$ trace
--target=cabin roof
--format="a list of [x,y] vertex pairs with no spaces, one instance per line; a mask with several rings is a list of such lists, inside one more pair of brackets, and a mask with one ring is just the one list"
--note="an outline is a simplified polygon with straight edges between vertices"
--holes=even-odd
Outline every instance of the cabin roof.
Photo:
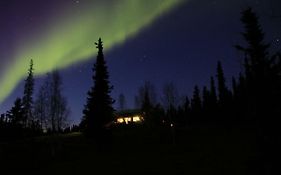
[[129,110],[116,111],[115,114],[116,117],[121,116],[127,117],[125,116],[139,115],[143,113],[140,109],[127,109]]

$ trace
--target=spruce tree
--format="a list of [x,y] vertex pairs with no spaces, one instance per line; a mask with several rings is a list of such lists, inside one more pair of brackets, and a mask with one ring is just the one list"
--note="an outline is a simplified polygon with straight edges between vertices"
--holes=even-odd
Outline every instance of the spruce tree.
[[270,45],[264,42],[264,34],[259,23],[259,20],[257,16],[252,10],[253,9],[249,8],[242,12],[242,15],[241,20],[244,25],[245,30],[242,34],[247,43],[247,47],[240,46],[236,46],[237,49],[240,50],[244,51],[245,53],[249,58],[250,70],[254,78],[262,77],[264,74],[267,68],[268,60],[268,49]]
[[266,115],[267,112],[272,111],[270,102],[277,96],[274,93],[272,87],[276,84],[270,80],[275,76],[271,74],[271,65],[268,51],[270,46],[264,40],[264,33],[259,23],[259,19],[252,9],[248,8],[242,12],[241,22],[243,23],[245,31],[242,34],[247,44],[246,46],[237,45],[236,48],[244,52],[246,56],[244,65],[245,69],[245,91],[246,99],[248,102],[248,108],[249,114],[259,120],[259,116]]
[[184,122],[185,127],[188,123],[189,125],[190,113],[191,112],[190,105],[190,101],[188,97],[189,96],[186,96],[184,102],[183,106],[183,110],[184,114],[183,113],[184,121]]
[[151,100],[150,98],[148,89],[145,88],[144,91],[144,97],[142,103],[142,110],[147,113],[149,113],[149,111],[150,111],[152,107]]
[[19,98],[17,98],[14,103],[14,105],[11,109],[11,110],[7,112],[7,116],[9,119],[9,121],[13,124],[11,125],[22,126],[23,118],[23,111],[22,100]]
[[236,98],[237,97],[237,93],[238,89],[237,88],[237,83],[235,77],[232,77],[232,86],[233,98]]
[[217,66],[217,78],[218,82],[217,80],[218,86],[218,102],[219,106],[223,108],[227,106],[230,100],[230,92],[227,87],[226,84],[226,82],[223,69],[220,61],[218,61]]
[[183,108],[185,113],[188,113],[190,110],[190,102],[188,96],[186,96],[184,101]]
[[148,88],[144,88],[144,96],[142,102],[141,110],[144,112],[145,116],[145,121],[147,125],[147,126],[151,127],[151,126],[153,123],[152,119],[153,120],[151,113],[152,113],[152,111],[153,107],[151,103],[151,99],[149,95],[149,90]]
[[196,115],[200,113],[202,108],[202,101],[200,95],[200,91],[198,87],[199,86],[196,86],[194,87],[193,96],[191,100],[191,109],[193,113],[194,114]]
[[216,90],[214,77],[211,76],[210,81],[210,103],[211,103],[213,107],[215,107],[217,102],[217,95]]
[[28,75],[25,81],[24,89],[24,93],[22,101],[23,105],[23,107],[24,123],[25,127],[30,127],[33,123],[34,122],[33,119],[33,96],[34,87],[33,68],[33,61],[31,58],[30,62],[30,66],[28,70]]
[[[244,30],[243,36],[247,44],[246,46],[236,46],[236,48],[245,52],[247,56],[247,60],[245,60],[245,67],[246,75],[244,79],[245,89],[242,94],[243,94],[242,102],[246,100],[245,108],[247,112],[246,114],[249,118],[252,124],[256,129],[258,137],[258,151],[261,155],[260,159],[266,161],[263,167],[273,169],[265,171],[272,172],[277,172],[276,170],[280,171],[279,165],[275,163],[280,156],[280,128],[279,123],[281,111],[280,104],[281,95],[280,94],[280,73],[274,73],[273,68],[276,64],[269,56],[269,45],[264,40],[264,34],[259,23],[259,17],[249,8],[242,12],[241,22],[244,24]],[[242,82],[240,79],[240,87]]]
[[209,119],[209,117],[213,109],[211,108],[213,107],[211,101],[211,94],[207,87],[205,86],[203,87],[202,96],[202,113],[203,111],[201,118],[202,122],[207,122]]
[[3,134],[12,138],[17,138],[23,136],[24,132],[23,127],[23,111],[22,102],[20,98],[17,98],[14,103],[14,106],[10,109],[12,110],[7,111],[6,115],[6,119],[5,123],[6,127],[4,129],[6,128],[6,133]]
[[110,95],[113,88],[110,84],[109,79],[109,75],[103,53],[103,43],[100,37],[96,44],[98,51],[96,62],[93,69],[94,74],[92,78],[94,85],[88,93],[87,103],[83,112],[84,116],[81,124],[84,128],[84,132],[86,136],[92,137],[94,139],[99,142],[107,142],[109,138],[107,134],[110,134],[108,128],[108,124],[113,121],[113,114],[114,110],[112,106],[114,102]]
[[[248,8],[242,12],[241,22],[243,23],[245,31],[241,33],[247,44],[246,46],[242,46],[238,45],[235,47],[239,50],[244,52],[245,56],[244,66],[245,72],[245,92],[248,108],[249,114],[258,120],[260,120],[258,115],[265,115],[266,111],[270,111],[267,107],[271,106],[270,102],[272,97],[270,97],[271,90],[270,87],[273,83],[269,81],[272,79],[272,75],[270,75],[270,63],[268,55],[268,49],[271,46],[264,41],[264,34],[259,23],[259,19],[252,9]],[[267,104],[263,102],[268,101]]]
[[203,88],[203,92],[202,96],[203,100],[202,102],[202,106],[206,113],[207,112],[210,110],[210,92],[205,85]]
[[210,102],[210,112],[209,110],[210,114],[208,114],[214,116],[217,111],[217,94],[216,90],[215,81],[213,77],[211,75],[210,82],[210,100],[209,98]]

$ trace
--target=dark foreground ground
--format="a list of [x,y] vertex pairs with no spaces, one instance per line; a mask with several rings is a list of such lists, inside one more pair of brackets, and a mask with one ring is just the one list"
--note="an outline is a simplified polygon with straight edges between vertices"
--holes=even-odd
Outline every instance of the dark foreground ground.
[[176,145],[172,141],[171,132],[166,131],[146,130],[143,128],[136,128],[130,129],[119,129],[114,132],[114,142],[110,151],[98,151],[94,143],[86,139],[79,133],[75,133],[64,135],[39,137],[35,138],[15,141],[11,143],[1,143],[0,150],[0,175],[17,174],[26,174],[30,175],[53,174],[66,175],[77,174],[81,175],[92,174],[172,174],[170,175],[179,174],[221,174],[228,175],[258,174],[258,170],[257,153],[254,138],[250,131],[237,129],[233,130],[211,129],[202,128],[190,129],[177,132]]

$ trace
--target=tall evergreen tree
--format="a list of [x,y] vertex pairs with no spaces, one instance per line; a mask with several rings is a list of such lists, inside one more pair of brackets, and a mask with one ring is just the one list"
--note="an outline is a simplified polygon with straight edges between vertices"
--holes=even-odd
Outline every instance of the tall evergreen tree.
[[194,117],[194,118],[190,120],[194,121],[198,121],[201,116],[202,108],[202,101],[200,95],[200,91],[198,87],[199,86],[195,86],[194,88],[193,95],[191,101],[191,107],[192,117]]
[[[244,65],[245,67],[245,91],[247,95],[246,99],[248,102],[248,107],[249,115],[259,118],[257,114],[267,113],[272,105],[270,103],[274,97],[272,94],[272,87],[276,85],[271,80],[274,75],[272,74],[268,49],[271,46],[264,41],[264,34],[259,23],[259,20],[257,16],[250,7],[242,12],[241,22],[244,24],[245,31],[242,34],[247,44],[246,46],[237,45],[236,48],[244,52],[246,56]],[[263,102],[267,101],[267,103]]]
[[244,24],[245,32],[243,33],[242,34],[248,45],[245,47],[237,45],[236,48],[245,52],[249,57],[250,70],[254,77],[262,77],[265,72],[267,68],[266,66],[268,63],[268,49],[270,45],[264,42],[264,34],[259,23],[259,20],[257,16],[252,10],[253,9],[249,8],[242,12],[241,22]]
[[[22,100],[19,98],[17,98],[14,103],[14,106],[10,109],[12,110],[7,111],[6,116],[6,118],[4,122],[4,128],[3,128],[5,133],[2,133],[2,135],[12,138],[18,138],[24,135],[24,132],[23,127],[24,129],[23,122],[23,111]],[[0,131],[1,131],[1,125],[0,127]],[[1,133],[0,132],[0,137],[1,137]]]
[[217,95],[216,90],[214,77],[211,76],[210,81],[210,100],[213,106],[216,106],[217,100]]
[[217,66],[217,72],[218,88],[218,95],[219,105],[222,106],[226,104],[227,103],[228,95],[228,90],[226,86],[224,74],[222,66],[220,61],[218,61]]
[[191,113],[190,101],[188,97],[189,96],[186,96],[184,102],[182,109],[183,108],[184,125],[187,126],[185,125],[189,124],[190,118],[190,113],[191,115],[190,111]]
[[147,125],[147,126],[151,127],[153,123],[153,117],[152,119],[153,115],[152,117],[153,106],[151,102],[151,97],[149,93],[149,88],[146,86],[144,86],[144,95],[142,100],[141,109],[144,112],[145,116],[145,121]]
[[34,72],[33,65],[33,61],[31,58],[30,62],[30,66],[28,70],[28,75],[25,81],[24,89],[24,93],[22,101],[23,105],[23,107],[24,123],[25,127],[31,126],[32,125],[34,121],[33,116],[33,97],[34,85],[33,70]]
[[237,84],[235,77],[232,77],[232,86],[233,98],[236,98],[237,96],[238,91]]
[[202,104],[203,109],[207,112],[210,110],[210,104],[211,106],[210,101],[210,91],[206,88],[208,87],[204,86],[203,89],[202,99],[203,97],[202,101],[203,99]]
[[149,91],[146,87],[144,90],[144,95],[142,103],[142,110],[147,113],[151,110],[152,106],[151,101],[149,94]]
[[92,76],[94,85],[88,93],[87,103],[83,112],[84,116],[81,124],[85,127],[84,131],[86,135],[95,139],[99,142],[105,142],[109,141],[107,135],[109,134],[107,126],[109,123],[113,121],[113,114],[114,110],[112,106],[114,102],[110,95],[113,88],[114,87],[110,86],[109,77],[106,64],[103,53],[103,43],[100,37],[96,44],[98,51],[96,62],[93,69],[94,75]]
[[[257,120],[260,120],[258,115],[265,115],[261,113],[268,113],[265,111],[269,111],[268,106],[270,106],[270,102],[272,97],[270,97],[272,82],[270,82],[272,75],[270,75],[270,63],[268,55],[269,44],[265,43],[264,38],[264,34],[259,23],[259,20],[257,16],[250,7],[242,12],[241,22],[244,24],[244,28],[245,30],[242,34],[247,44],[246,46],[237,45],[236,48],[241,51],[245,52],[245,60],[244,64],[245,70],[245,99],[248,103],[248,114]],[[268,101],[267,104],[263,102]]]
[[209,111],[209,116],[212,116],[210,115],[214,116],[217,111],[217,94],[216,90],[215,81],[213,77],[211,75],[210,82],[210,88],[209,95],[210,93],[209,97],[210,99],[208,100],[210,101],[209,104],[210,102],[209,106],[210,104]]
[[189,96],[186,96],[184,101],[183,108],[186,114],[187,113],[190,111],[190,101],[188,97]]
[[203,87],[202,96],[202,114],[201,118],[202,122],[206,123],[210,118],[211,113],[213,109],[213,105],[211,99],[211,94],[207,87],[205,86]]
[[236,46],[236,48],[246,53],[248,57],[245,63],[246,76],[244,81],[245,83],[244,100],[246,99],[247,102],[245,107],[247,112],[247,116],[250,116],[251,122],[256,128],[259,144],[258,144],[261,155],[261,160],[267,160],[264,167],[269,168],[275,168],[269,171],[275,172],[280,171],[279,165],[276,165],[276,161],[280,156],[280,132],[281,134],[279,123],[281,112],[280,104],[281,102],[280,69],[278,73],[272,70],[277,64],[269,55],[269,45],[264,40],[264,34],[259,23],[259,21],[257,16],[250,7],[242,12],[241,20],[244,25],[245,32],[242,34],[247,44],[246,46]]

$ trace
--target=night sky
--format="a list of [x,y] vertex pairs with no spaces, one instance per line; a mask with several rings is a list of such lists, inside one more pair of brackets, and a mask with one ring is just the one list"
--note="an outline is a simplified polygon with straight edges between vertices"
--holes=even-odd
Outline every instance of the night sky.
[[281,50],[281,0],[275,0],[128,0],[10,0],[0,2],[1,25],[0,30],[0,112],[2,113],[11,108],[16,97],[21,97],[23,92],[23,79],[27,72],[29,59],[33,58],[36,77],[36,91],[48,71],[59,69],[64,83],[63,93],[67,98],[71,110],[70,123],[79,122],[81,118],[83,107],[86,101],[86,93],[92,85],[92,67],[95,60],[96,49],[94,43],[100,36],[105,41],[105,57],[109,70],[111,83],[114,87],[112,95],[117,101],[119,93],[124,93],[128,108],[134,108],[134,97],[137,93],[139,87],[143,85],[146,80],[154,84],[158,93],[158,98],[160,102],[163,84],[173,82],[177,87],[180,95],[191,95],[194,85],[208,85],[210,76],[215,74],[217,60],[221,59],[228,82],[231,76],[236,75],[241,71],[243,55],[234,49],[232,45],[244,43],[240,33],[244,31],[240,19],[240,12],[250,5],[259,16],[268,41],[272,44],[272,50]]

